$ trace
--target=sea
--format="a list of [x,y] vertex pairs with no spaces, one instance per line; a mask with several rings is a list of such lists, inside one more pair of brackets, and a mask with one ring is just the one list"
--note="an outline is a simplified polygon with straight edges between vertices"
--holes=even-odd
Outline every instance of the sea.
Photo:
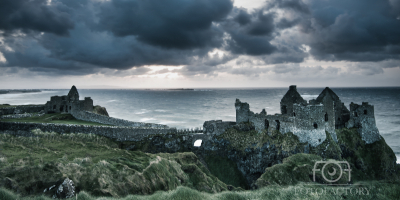
[[[191,90],[146,89],[78,89],[81,99],[87,97],[91,97],[96,105],[100,105],[106,108],[111,117],[124,119],[132,121],[163,124],[180,129],[195,128],[202,127],[204,121],[213,120],[235,121],[235,110],[234,103],[237,98],[244,102],[249,103],[251,111],[258,113],[265,109],[268,114],[280,113],[280,101],[284,94],[287,92],[288,88],[198,88]],[[349,104],[352,102],[359,104],[363,102],[368,102],[374,106],[375,112],[376,124],[382,136],[395,153],[397,157],[397,162],[400,163],[400,87],[391,87],[381,88],[376,87],[372,88],[331,88],[345,104],[349,109]],[[50,100],[50,96],[61,95],[66,95],[70,90],[60,89],[58,90],[42,90],[42,92],[36,93],[4,94],[0,94],[0,104],[24,105],[29,104],[43,104]],[[298,87],[297,90],[305,100],[315,99],[320,94],[324,88],[304,88]]]

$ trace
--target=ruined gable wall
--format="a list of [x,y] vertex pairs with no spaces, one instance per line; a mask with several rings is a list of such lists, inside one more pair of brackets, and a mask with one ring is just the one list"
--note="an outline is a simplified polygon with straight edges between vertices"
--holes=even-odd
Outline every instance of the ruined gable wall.
[[280,104],[281,114],[291,116],[293,116],[293,105],[296,104],[307,104],[307,100],[306,102],[297,91],[297,87],[295,85],[291,85],[289,88],[289,89],[286,94],[285,94],[281,100]]

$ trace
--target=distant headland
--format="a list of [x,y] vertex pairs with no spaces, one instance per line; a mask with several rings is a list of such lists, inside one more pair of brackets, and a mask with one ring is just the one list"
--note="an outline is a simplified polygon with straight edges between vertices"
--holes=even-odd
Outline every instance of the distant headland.
[[41,90],[33,89],[22,89],[20,90],[0,90],[0,94],[11,94],[26,93],[34,93],[41,92]]

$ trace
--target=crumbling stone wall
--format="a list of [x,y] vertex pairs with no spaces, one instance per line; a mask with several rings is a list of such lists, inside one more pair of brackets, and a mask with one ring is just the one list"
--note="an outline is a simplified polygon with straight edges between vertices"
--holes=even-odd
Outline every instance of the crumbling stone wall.
[[36,123],[14,122],[0,122],[0,131],[25,131],[29,132],[35,129],[39,129],[46,132],[69,133],[90,133],[99,135],[103,136],[120,141],[140,141],[146,138],[150,135],[161,134],[175,133],[177,132],[176,128],[162,128],[134,127],[125,127],[109,126],[77,125],[63,124],[41,123]]
[[44,110],[45,106],[43,105],[36,105],[34,106],[19,106],[11,107],[1,108],[0,111],[0,115],[10,115],[17,114],[30,113],[34,113],[39,112],[43,110]]
[[[295,104],[294,107],[294,112],[296,112],[296,116],[292,118],[294,118],[294,125],[291,132],[299,137],[300,142],[308,142],[312,146],[317,146],[326,140],[326,127],[330,125],[324,120],[325,110],[322,104],[315,105],[311,105],[303,106]],[[337,139],[335,132],[333,131],[331,134]]]
[[169,128],[167,125],[148,123],[138,122],[134,122],[126,120],[115,118],[97,114],[91,112],[85,111],[81,111],[73,110],[72,115],[77,119],[87,121],[100,123],[105,124],[118,126],[137,127],[159,128],[164,128],[168,129]]
[[251,114],[250,108],[248,103],[244,102],[243,104],[239,99],[236,99],[235,103],[236,113],[236,123],[247,122],[249,121],[249,117]]
[[362,105],[354,104],[356,103],[351,102],[350,107],[350,111],[351,115],[350,119],[346,124],[346,128],[351,128],[356,127],[358,131],[364,141],[368,144],[372,143],[381,139],[381,137],[377,128],[376,125],[374,114],[374,107],[373,105],[369,105],[368,102],[362,102]]
[[40,113],[25,113],[23,114],[4,115],[1,115],[0,118],[3,119],[13,119],[24,118],[38,116],[43,116],[44,114],[45,113],[38,114]]
[[203,125],[203,133],[207,135],[219,135],[225,132],[225,130],[231,127],[236,124],[236,122],[232,122],[219,120],[212,120],[210,121],[205,121]]

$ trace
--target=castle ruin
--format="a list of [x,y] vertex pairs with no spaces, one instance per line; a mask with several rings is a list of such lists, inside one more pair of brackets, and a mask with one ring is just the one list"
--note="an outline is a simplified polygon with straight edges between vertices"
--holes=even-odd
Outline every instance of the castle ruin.
[[46,102],[45,107],[45,113],[61,113],[63,112],[68,113],[72,113],[75,111],[87,111],[92,112],[93,110],[93,101],[91,97],[87,97],[86,96],[84,100],[79,100],[79,94],[76,87],[74,86],[73,85],[68,94],[69,95],[59,96],[52,96],[50,100]]
[[220,120],[208,121],[204,122],[204,133],[208,135],[222,134],[226,129],[242,123],[249,123],[259,132],[265,132],[270,134],[274,131],[278,131],[281,133],[291,132],[299,137],[300,142],[307,142],[313,146],[317,146],[326,140],[326,133],[329,133],[332,138],[337,141],[335,130],[340,129],[345,127],[350,128],[358,128],[358,131],[366,143],[372,143],[380,139],[379,131],[376,127],[374,112],[374,107],[365,102],[361,105],[350,103],[350,112],[341,101],[339,97],[328,87],[323,90],[316,99],[313,99],[308,102],[298,93],[295,85],[292,85],[281,100],[280,105],[281,114],[268,115],[264,108],[260,113],[252,112],[248,103],[236,99],[235,105],[236,111],[236,122],[224,122]]

